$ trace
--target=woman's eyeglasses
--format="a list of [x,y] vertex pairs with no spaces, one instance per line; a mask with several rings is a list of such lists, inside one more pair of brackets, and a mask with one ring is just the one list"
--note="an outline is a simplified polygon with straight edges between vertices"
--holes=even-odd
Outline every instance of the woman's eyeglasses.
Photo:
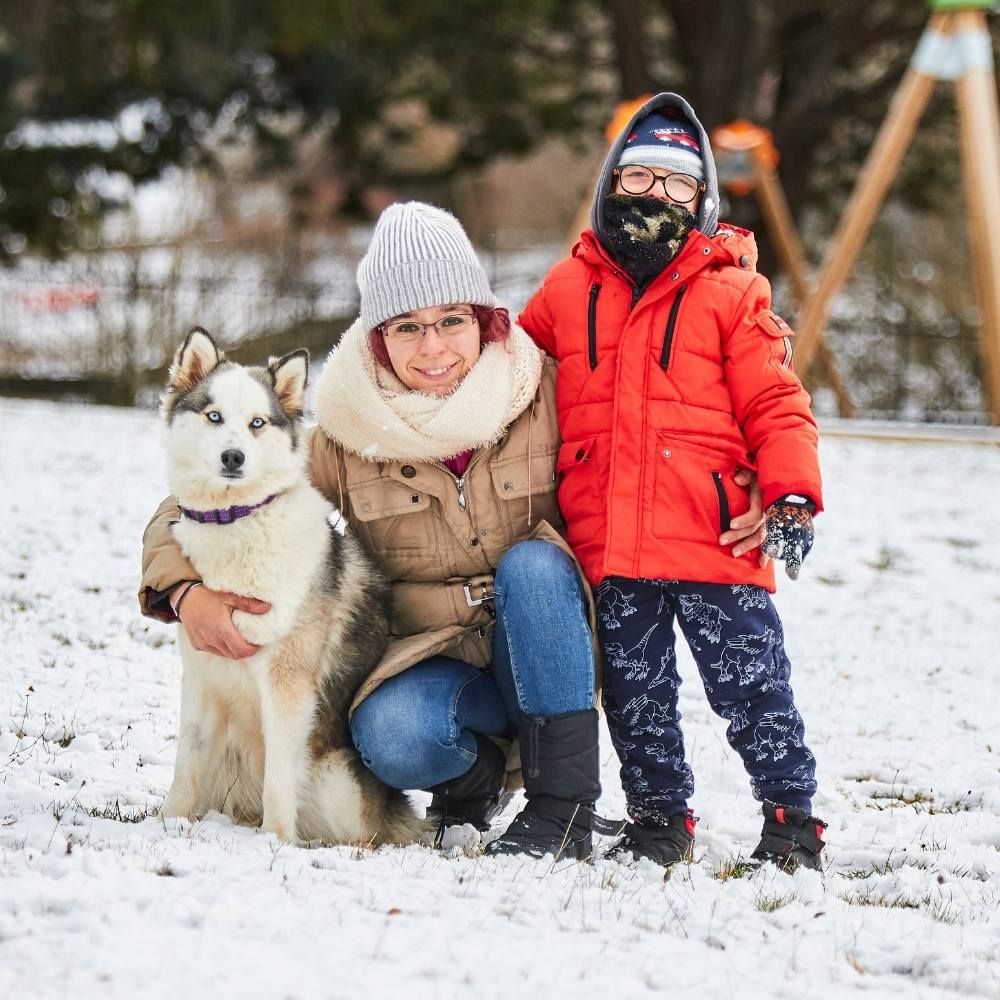
[[398,320],[383,324],[381,328],[383,335],[394,343],[403,344],[411,344],[421,339],[429,328],[434,328],[439,336],[446,338],[455,338],[469,331],[477,323],[476,316],[468,313],[453,313],[445,316],[433,323],[423,324],[410,319]]

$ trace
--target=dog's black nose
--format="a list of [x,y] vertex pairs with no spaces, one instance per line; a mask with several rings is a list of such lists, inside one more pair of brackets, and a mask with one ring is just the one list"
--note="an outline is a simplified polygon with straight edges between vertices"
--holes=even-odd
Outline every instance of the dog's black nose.
[[237,449],[228,449],[221,454],[221,460],[226,470],[231,471],[239,470],[245,461],[245,456],[243,452]]

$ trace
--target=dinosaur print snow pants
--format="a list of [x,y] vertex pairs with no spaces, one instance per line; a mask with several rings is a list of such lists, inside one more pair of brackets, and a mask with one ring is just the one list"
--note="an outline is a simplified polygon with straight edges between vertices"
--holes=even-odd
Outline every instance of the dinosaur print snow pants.
[[815,759],[804,743],[804,724],[793,702],[789,661],[784,650],[782,625],[767,591],[757,586],[608,578],[595,588],[600,639],[604,652],[603,701],[612,740],[621,763],[622,780],[631,816],[659,821],[686,810],[693,788],[693,774],[685,758],[678,706],[679,677],[676,666],[674,620],[678,621],[698,667],[711,708],[729,722],[726,738],[745,764],[755,798],[810,810],[815,784]]

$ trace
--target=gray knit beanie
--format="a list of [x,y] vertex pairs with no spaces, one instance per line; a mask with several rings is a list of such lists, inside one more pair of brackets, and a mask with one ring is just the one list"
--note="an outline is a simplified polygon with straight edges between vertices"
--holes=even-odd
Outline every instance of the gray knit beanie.
[[366,329],[371,330],[393,316],[427,307],[465,303],[497,308],[498,301],[491,291],[487,277],[460,222],[447,211],[422,202],[396,203],[385,209],[377,222],[369,248],[358,266],[357,278],[360,294],[361,319]]

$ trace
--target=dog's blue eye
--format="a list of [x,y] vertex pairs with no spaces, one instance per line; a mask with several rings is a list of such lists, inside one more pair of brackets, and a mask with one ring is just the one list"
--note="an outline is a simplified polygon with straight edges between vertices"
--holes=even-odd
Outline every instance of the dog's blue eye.
[[258,417],[254,418],[250,425],[251,429],[259,429],[264,426],[265,422],[262,418]]
[[217,423],[221,423],[223,418],[221,414],[217,411],[209,411],[207,414],[207,418],[210,422]]

